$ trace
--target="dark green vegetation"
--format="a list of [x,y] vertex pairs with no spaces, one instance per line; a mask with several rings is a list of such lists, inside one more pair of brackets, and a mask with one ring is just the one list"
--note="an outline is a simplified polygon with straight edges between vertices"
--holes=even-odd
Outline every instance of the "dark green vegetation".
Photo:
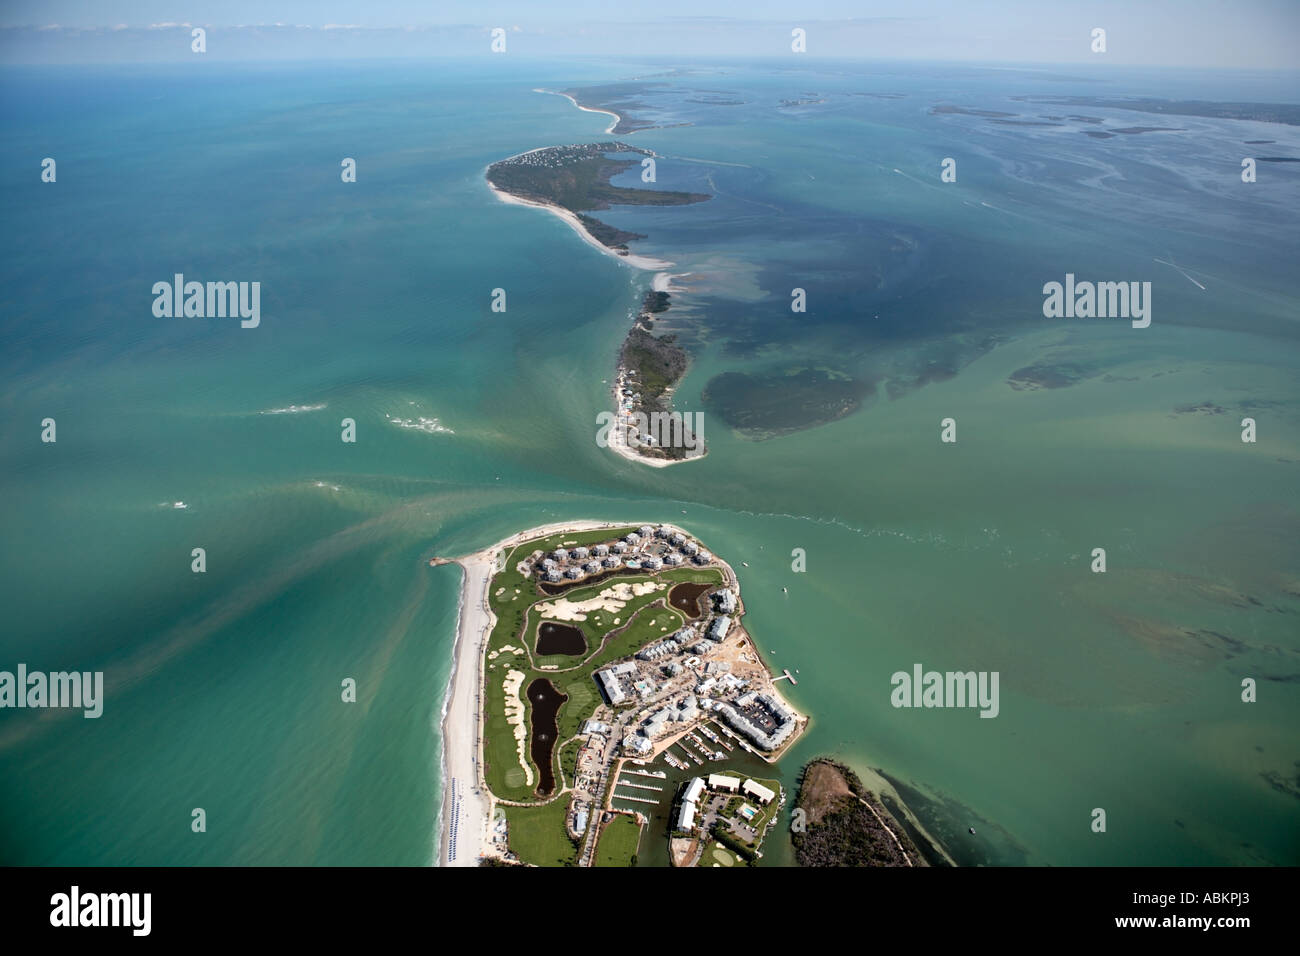
[[[735,836],[721,823],[716,823],[713,827],[710,836],[719,843],[729,849],[745,863],[752,863],[757,857],[757,845],[741,839]],[[708,863],[707,855],[702,862]]]
[[895,825],[886,831],[880,821],[890,824],[891,818],[852,770],[830,759],[823,758],[810,762],[804,769],[795,806],[806,814],[806,831],[793,833],[793,842],[799,864],[803,866],[907,866],[904,851],[914,865],[921,865],[922,858],[905,831]]
[[626,242],[643,236],[617,229],[583,214],[588,211],[606,209],[613,205],[684,205],[711,199],[710,194],[613,186],[610,181],[615,176],[641,165],[641,159],[614,159],[606,153],[634,153],[639,157],[651,154],[619,142],[543,148],[494,163],[487,170],[486,177],[493,186],[520,198],[559,206],[579,215],[585,227],[604,245],[626,254]]
[[646,238],[645,234],[637,233],[619,229],[583,213],[578,213],[577,217],[587,231],[600,243],[623,254],[628,252],[627,243],[637,239]]
[[[654,316],[668,311],[671,297],[667,292],[649,291],[644,296],[640,312],[620,351],[619,366],[630,373],[630,380],[635,382],[639,398],[635,399],[632,410],[649,416],[657,413],[668,414],[672,413],[671,391],[685,374],[689,364],[689,356],[676,342],[675,334],[656,336],[652,331]],[[662,458],[681,459],[686,457],[688,450],[684,442],[649,449],[650,453]]]
[[726,372],[713,377],[705,386],[702,397],[709,411],[719,416],[727,425],[747,438],[760,440],[779,436],[839,419],[857,410],[865,398],[874,392],[875,384],[832,369],[796,366],[776,369],[761,376],[738,372]]
[[1078,363],[1069,362],[1049,363],[1044,361],[1020,368],[1011,373],[1007,380],[1008,384],[1014,389],[1019,390],[1051,389],[1068,387],[1095,375],[1098,370],[1086,367]]
[[643,312],[653,314],[662,313],[668,309],[670,297],[669,293],[661,291],[649,291],[645,296],[642,307]]
[[623,367],[635,373],[642,397],[641,404],[643,412],[668,411],[670,407],[664,396],[667,390],[674,386],[687,369],[688,361],[685,351],[675,344],[675,336],[656,337],[640,326],[636,326],[629,333],[623,345],[620,362]]

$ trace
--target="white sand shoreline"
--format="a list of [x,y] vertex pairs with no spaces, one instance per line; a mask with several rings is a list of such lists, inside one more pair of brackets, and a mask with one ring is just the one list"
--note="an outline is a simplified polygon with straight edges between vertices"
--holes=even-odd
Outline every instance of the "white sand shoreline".
[[611,387],[611,395],[616,423],[610,434],[606,447],[621,458],[656,468],[664,468],[693,461],[702,460],[707,454],[707,447],[704,454],[678,459],[663,458],[644,455],[632,447],[628,440],[629,426],[623,417],[626,413],[622,410],[620,389],[625,385],[620,375],[621,365],[617,369]]
[[488,181],[489,187],[499,200],[511,204],[533,207],[549,211],[567,224],[588,244],[608,255],[637,269],[659,272],[671,268],[674,263],[664,260],[630,253],[624,255],[603,244],[592,235],[573,212],[554,204],[524,199],[506,192]]
[[612,135],[622,119],[620,115],[612,110],[600,109],[583,106],[571,95],[566,93],[539,88],[534,88],[534,92],[556,95],[566,98],[577,108],[585,112],[600,113],[610,116],[615,119],[604,132],[607,135]]
[[[497,570],[496,556],[523,541],[555,533],[622,527],[632,522],[618,524],[588,520],[553,523],[519,532],[479,552],[451,559],[463,569],[452,669],[444,699],[442,725],[442,785],[437,823],[438,831],[438,866],[475,866],[490,846],[490,830],[497,804],[481,775],[482,716],[477,705],[483,690],[483,662],[486,640],[497,620],[487,605],[490,583]],[[451,823],[457,826],[456,859],[450,859]],[[454,785],[456,802],[451,806]]]

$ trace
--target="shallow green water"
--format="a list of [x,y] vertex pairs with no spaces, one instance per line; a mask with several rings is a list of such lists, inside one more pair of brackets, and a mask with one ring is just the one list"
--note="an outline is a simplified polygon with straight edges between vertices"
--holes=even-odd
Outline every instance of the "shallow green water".
[[[947,147],[924,113],[935,97],[921,78],[888,77],[915,105],[865,128],[853,115],[808,120],[808,142],[845,142],[820,154],[786,132],[787,117],[637,134],[653,148],[760,169],[718,185],[751,201],[826,205],[828,235],[866,214],[909,223],[932,256],[883,329],[840,310],[798,340],[808,356],[861,371],[922,368],[954,317],[1001,334],[1003,343],[941,380],[823,427],[755,444],[708,420],[709,457],[665,472],[621,461],[592,441],[618,343],[648,278],[599,255],[549,215],[496,203],[480,182],[486,163],[536,145],[597,139],[605,120],[530,89],[622,75],[616,64],[571,71],[525,64],[491,76],[374,68],[170,81],[123,71],[62,77],[39,112],[22,93],[31,75],[6,77],[4,167],[26,173],[35,150],[63,155],[58,193],[9,184],[3,331],[3,630],[0,666],[105,671],[104,717],[0,711],[0,861],[72,864],[421,864],[433,859],[439,786],[438,725],[456,615],[460,571],[426,559],[477,550],[522,528],[567,518],[679,522],[737,568],[754,636],[776,666],[800,669],[790,697],[815,723],[780,769],[789,788],[806,758],[827,752],[906,781],[935,800],[921,815],[966,863],[1292,863],[1300,859],[1295,786],[1300,562],[1295,495],[1300,458],[1295,337],[1270,333],[1296,309],[1270,259],[1255,260],[1241,222],[1220,241],[1184,236],[1179,262],[1201,243],[1204,268],[1225,274],[1201,298],[1174,273],[1152,273],[1169,304],[1144,334],[1119,324],[1068,325],[1035,318],[1042,278],[1141,265],[1132,225],[1103,196],[1098,224],[1043,216],[984,225],[926,191],[855,176],[861,150],[883,160]],[[667,212],[626,211],[666,219],[645,250],[695,263],[721,255],[766,292],[758,305],[724,283],[695,290],[715,327],[678,394],[681,408],[699,409],[702,386],[718,372],[785,360],[791,252],[722,220],[666,223]],[[263,326],[153,319],[148,288],[175,273],[263,281]],[[892,708],[890,674],[919,662],[932,669],[1000,672],[1000,714]],[[1083,357],[1101,370],[1071,388],[1017,392],[1005,382],[1017,368]],[[1027,201],[1028,186],[980,167],[970,188],[995,204]],[[728,309],[755,317],[747,354],[726,349]],[[337,183],[338,156],[357,154],[356,188]],[[1293,245],[1294,225],[1256,222],[1251,228]],[[766,97],[773,80],[711,77]],[[391,422],[424,416],[452,431],[430,433]],[[1259,419],[1260,442],[1239,441],[1242,414]],[[850,303],[846,273],[832,272],[824,287]],[[1259,680],[1259,703],[1240,703],[1241,678]],[[1107,548],[1107,574],[1088,572],[1091,548]],[[957,444],[939,442],[940,419],[957,418]],[[39,422],[57,419],[58,443],[40,444]],[[191,548],[207,549],[207,574],[190,572]],[[357,444],[339,441],[341,418],[356,419]],[[495,287],[509,290],[507,313],[489,311]],[[1109,814],[1104,836],[1088,829],[1094,807]],[[358,703],[340,701],[343,678],[357,679]],[[207,810],[207,833],[190,832],[192,808]],[[791,572],[792,549],[807,551],[807,573]],[[1240,608],[1211,585],[1256,599]],[[1173,411],[1208,401],[1222,413]],[[774,839],[768,863],[790,858]]]

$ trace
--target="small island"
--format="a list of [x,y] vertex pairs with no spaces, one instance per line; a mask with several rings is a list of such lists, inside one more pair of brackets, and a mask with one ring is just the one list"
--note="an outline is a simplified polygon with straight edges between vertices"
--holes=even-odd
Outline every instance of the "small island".
[[654,152],[615,141],[601,143],[546,147],[529,151],[492,164],[486,169],[486,178],[493,189],[517,200],[550,207],[570,213],[578,228],[602,245],[622,256],[630,255],[626,243],[645,236],[620,230],[585,214],[590,211],[608,209],[612,205],[641,205],[666,206],[691,204],[711,199],[710,194],[615,186],[609,181],[615,176],[641,165],[642,159],[616,159],[609,155],[629,153],[654,159]]
[[771,675],[743,622],[744,608],[734,570],[687,531],[669,524],[627,526],[584,521],[526,531],[480,553],[456,559],[465,569],[456,657],[443,726],[445,776],[441,854],[443,865],[474,865],[486,861],[560,866],[745,865],[761,859],[763,837],[774,824],[786,797],[770,768],[806,728],[807,720],[778,693],[777,684],[793,674]]
[[689,355],[676,341],[676,334],[657,335],[652,331],[656,317],[669,309],[670,293],[660,288],[645,293],[640,310],[620,350],[612,391],[616,411],[610,446],[626,457],[633,457],[649,464],[661,466],[703,457],[707,450],[701,429],[673,409],[672,394],[689,366]]
[[689,366],[689,357],[672,334],[656,335],[652,330],[656,319],[669,308],[669,262],[631,253],[628,243],[646,236],[616,228],[586,213],[619,205],[685,206],[711,199],[710,194],[614,186],[611,178],[641,165],[642,159],[620,158],[624,153],[654,159],[654,152],[615,141],[601,143],[540,148],[494,163],[486,169],[485,177],[495,195],[503,201],[543,208],[560,217],[587,242],[633,266],[657,272],[619,352],[611,392],[614,408],[605,445],[623,457],[660,467],[703,457],[707,451],[700,427],[673,410],[671,394]]
[[[804,769],[796,802],[793,841],[799,865],[823,867],[896,866],[929,866],[926,856],[918,851],[906,828],[898,824],[876,796],[867,789],[854,771],[830,758],[820,758],[810,762]],[[938,850],[927,846],[932,858]]]

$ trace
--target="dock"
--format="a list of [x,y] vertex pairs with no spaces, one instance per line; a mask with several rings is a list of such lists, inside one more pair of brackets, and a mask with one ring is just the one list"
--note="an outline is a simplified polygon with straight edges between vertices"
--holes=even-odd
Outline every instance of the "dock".
[[619,779],[617,786],[633,788],[640,790],[646,790],[658,792],[662,791],[663,787],[656,787],[644,784],[639,784]]
[[630,796],[617,793],[613,794],[611,799],[631,801],[646,804],[657,805],[659,801],[635,796]]

